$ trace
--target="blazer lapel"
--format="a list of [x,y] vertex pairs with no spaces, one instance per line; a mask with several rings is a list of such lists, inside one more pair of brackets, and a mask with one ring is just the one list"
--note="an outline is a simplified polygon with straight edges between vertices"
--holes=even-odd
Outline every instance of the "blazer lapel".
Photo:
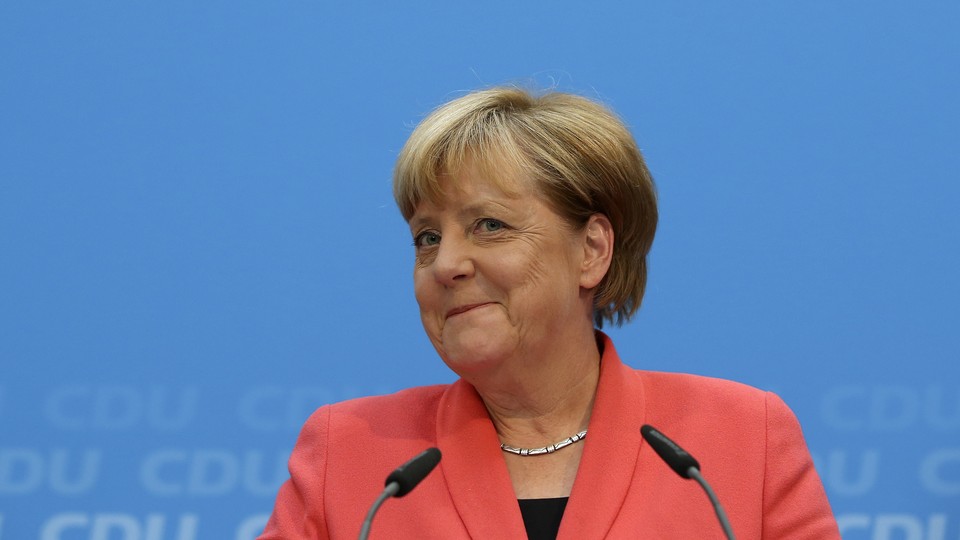
[[558,539],[595,539],[605,538],[622,507],[634,476],[642,439],[639,430],[645,419],[643,385],[633,370],[621,363],[612,342],[606,335],[599,333],[603,341],[600,379],[586,439],[584,451],[569,501],[563,516]]
[[458,380],[446,390],[440,401],[437,417],[437,441],[443,457],[440,464],[453,503],[470,536],[477,539],[498,538],[527,538],[519,508],[499,445],[499,439],[481,399],[472,386],[462,380]]

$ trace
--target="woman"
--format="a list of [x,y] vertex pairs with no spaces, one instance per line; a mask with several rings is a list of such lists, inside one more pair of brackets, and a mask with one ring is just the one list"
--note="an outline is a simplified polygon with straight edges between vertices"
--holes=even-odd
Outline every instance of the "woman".
[[466,95],[437,109],[416,128],[400,154],[394,176],[394,195],[411,232],[415,248],[414,287],[424,329],[443,361],[461,378],[453,384],[411,389],[389,396],[366,398],[322,407],[307,421],[290,461],[291,479],[282,487],[263,538],[354,538],[385,477],[395,467],[428,446],[442,450],[443,462],[411,495],[388,502],[376,517],[372,536],[398,538],[720,538],[721,530],[699,487],[676,476],[641,438],[640,425],[652,423],[696,456],[727,511],[738,538],[839,538],[833,517],[794,416],[777,396],[731,382],[686,375],[636,371],[621,363],[610,339],[594,327],[628,321],[640,306],[646,280],[646,260],[658,219],[653,181],[627,128],[604,107],[582,97],[558,93],[535,97],[517,88],[495,88]]

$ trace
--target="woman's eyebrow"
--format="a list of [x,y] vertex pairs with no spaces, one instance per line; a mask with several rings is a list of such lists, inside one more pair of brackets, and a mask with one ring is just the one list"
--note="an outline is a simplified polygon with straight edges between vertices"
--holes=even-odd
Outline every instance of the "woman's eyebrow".
[[461,217],[471,217],[493,211],[510,211],[511,207],[501,202],[497,199],[483,199],[483,200],[470,204],[461,209],[458,213]]
[[[469,204],[458,210],[457,215],[458,219],[465,220],[493,211],[512,211],[511,207],[498,199],[492,198],[480,200]],[[433,213],[418,213],[413,216],[408,223],[409,229],[416,230],[430,224],[437,220]],[[504,201],[511,200],[505,196]]]
[[431,221],[431,216],[427,215],[415,215],[409,220],[408,225],[411,231],[415,231],[419,229]]

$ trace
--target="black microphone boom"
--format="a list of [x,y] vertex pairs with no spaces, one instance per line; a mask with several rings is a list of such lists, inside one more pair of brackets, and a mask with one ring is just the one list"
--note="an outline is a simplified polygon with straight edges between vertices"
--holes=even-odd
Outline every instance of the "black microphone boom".
[[667,437],[650,425],[645,425],[641,427],[641,433],[646,441],[650,444],[660,457],[680,476],[687,479],[691,478],[690,473],[691,468],[699,470],[700,466],[697,460]]
[[398,485],[398,490],[394,496],[401,497],[408,493],[434,469],[441,459],[441,453],[439,449],[435,448],[428,448],[392,472],[387,478],[384,486],[388,486],[395,481]]
[[692,478],[703,488],[711,502],[724,533],[729,540],[735,540],[731,525],[715,493],[700,472],[700,465],[692,456],[658,430],[649,425],[645,425],[640,428],[643,437],[663,460],[681,477],[687,479]]
[[358,540],[366,540],[369,535],[373,518],[384,501],[390,497],[402,497],[412,490],[434,469],[441,459],[441,451],[433,446],[422,452],[390,473],[385,482],[385,489],[371,507],[362,525]]

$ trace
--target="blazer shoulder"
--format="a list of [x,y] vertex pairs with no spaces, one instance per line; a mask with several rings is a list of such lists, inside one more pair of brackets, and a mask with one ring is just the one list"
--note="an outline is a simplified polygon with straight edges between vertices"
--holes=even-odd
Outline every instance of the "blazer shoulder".
[[361,397],[339,402],[329,405],[332,412],[340,414],[375,414],[397,409],[404,410],[412,414],[425,408],[434,408],[442,395],[450,385],[444,384],[407,388],[391,394]]
[[666,408],[682,415],[694,415],[704,418],[717,416],[746,418],[766,416],[768,406],[772,403],[783,404],[775,394],[736,381],[691,374],[639,370],[634,372],[642,382],[647,401],[654,409]]
[[321,423],[316,420],[323,418],[330,435],[338,438],[362,435],[385,437],[397,436],[401,437],[421,435],[430,436],[435,429],[435,422],[437,410],[441,397],[450,385],[433,385],[405,389],[395,393],[386,395],[362,397],[326,405],[316,410],[304,428]]

